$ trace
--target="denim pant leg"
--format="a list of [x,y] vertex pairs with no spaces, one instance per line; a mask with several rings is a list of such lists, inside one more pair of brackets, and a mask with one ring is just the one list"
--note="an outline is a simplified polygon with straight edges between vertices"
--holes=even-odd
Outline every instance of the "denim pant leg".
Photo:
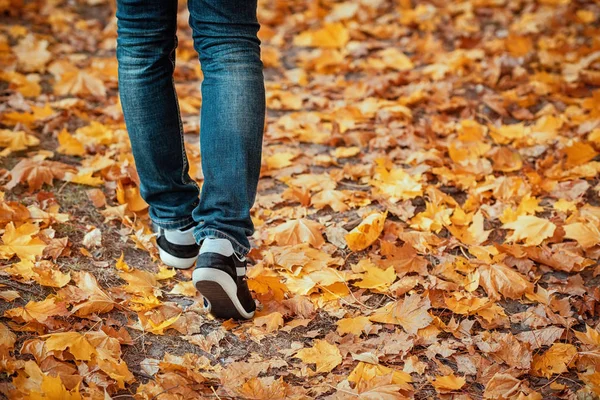
[[173,77],[175,62],[177,0],[117,0],[118,29],[117,54],[119,70],[119,85],[121,102],[140,181],[141,195],[150,206],[150,217],[156,225],[168,229],[178,229],[193,223],[192,213],[198,202],[199,188],[189,177],[187,157],[185,153],[179,108],[174,86]]
[[204,79],[202,86],[201,134],[200,141],[204,180],[199,206],[194,210],[193,217],[199,224],[194,233],[198,242],[207,237],[228,238],[233,244],[235,252],[242,256],[249,251],[250,245],[248,238],[254,231],[250,210],[255,200],[261,164],[261,153],[265,113],[265,92],[259,41],[257,34],[259,27],[256,14],[257,0],[188,0],[195,49],[199,53]]

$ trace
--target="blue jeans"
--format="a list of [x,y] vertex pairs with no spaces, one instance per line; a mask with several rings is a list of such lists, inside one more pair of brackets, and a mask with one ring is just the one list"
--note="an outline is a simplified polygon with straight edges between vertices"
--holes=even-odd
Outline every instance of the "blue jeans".
[[199,54],[203,73],[200,145],[204,180],[200,198],[198,185],[189,177],[179,108],[173,78],[175,64],[177,0],[117,0],[118,36],[117,45],[120,97],[140,181],[141,195],[150,206],[149,213],[154,224],[165,229],[178,229],[197,223],[194,236],[199,244],[206,237],[229,239],[240,256],[250,251],[249,237],[255,231],[249,212],[255,200],[261,164],[261,152],[265,112],[265,94],[256,11],[257,0],[188,0],[194,47]]

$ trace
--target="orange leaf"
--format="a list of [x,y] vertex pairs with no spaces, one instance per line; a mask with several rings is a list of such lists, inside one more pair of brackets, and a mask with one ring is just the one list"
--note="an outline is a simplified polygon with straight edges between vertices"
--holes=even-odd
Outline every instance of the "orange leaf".
[[387,216],[387,212],[383,213],[374,213],[365,218],[361,223],[345,236],[349,248],[353,251],[359,251],[365,249],[375,242],[383,230],[385,220]]
[[534,376],[549,378],[554,374],[561,374],[567,371],[570,364],[574,361],[577,354],[577,350],[573,345],[565,343],[554,343],[545,353],[535,355],[533,359],[531,371]]
[[323,28],[313,31],[306,31],[301,33],[295,37],[293,42],[295,46],[317,47],[328,48],[342,48],[346,45],[350,38],[348,31],[341,22],[335,22],[333,23],[326,23]]
[[88,361],[92,359],[92,356],[97,354],[95,349],[86,338],[86,337],[77,332],[63,332],[43,336],[40,338],[45,339],[46,351],[63,351],[68,349],[70,354],[77,360],[83,360]]
[[445,393],[455,391],[461,389],[465,385],[466,381],[464,377],[458,377],[453,374],[443,376],[438,376],[434,379],[430,381],[438,393],[442,394]]
[[4,312],[5,317],[11,318],[20,322],[29,322],[36,321],[41,323],[45,322],[48,318],[56,316],[62,316],[69,315],[64,302],[57,302],[56,297],[49,297],[41,302],[30,301],[23,307],[12,308]]
[[15,255],[21,259],[26,260],[35,260],[36,257],[42,255],[46,244],[40,239],[33,236],[39,234],[39,228],[36,224],[26,223],[16,228],[12,222],[5,227],[5,231],[2,237],[2,245],[0,245],[0,259],[10,259]]
[[300,244],[301,243],[308,243],[317,248],[321,247],[325,242],[321,233],[322,225],[314,221],[306,219],[295,219],[284,223],[270,230],[270,236],[272,240],[279,245],[283,246]]
[[283,326],[284,322],[282,314],[278,312],[273,312],[266,315],[256,317],[254,320],[254,325],[258,327],[265,326],[266,332],[270,333],[276,331]]
[[307,348],[299,350],[294,357],[300,358],[303,362],[316,364],[316,373],[330,372],[342,362],[342,357],[338,347],[329,343],[326,340],[316,339],[312,348]]

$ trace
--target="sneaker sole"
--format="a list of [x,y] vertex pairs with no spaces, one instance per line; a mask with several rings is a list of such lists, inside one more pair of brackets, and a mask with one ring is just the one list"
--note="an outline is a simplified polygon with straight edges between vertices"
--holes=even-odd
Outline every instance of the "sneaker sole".
[[164,250],[159,246],[157,246],[159,251],[159,256],[162,262],[166,265],[173,268],[180,269],[188,269],[192,267],[197,260],[197,256],[190,258],[182,258],[176,257],[172,255]]
[[225,272],[217,269],[209,268],[198,268],[193,273],[193,281],[196,288],[210,304],[210,311],[215,317],[227,319],[251,319],[254,315],[254,311],[248,312],[244,309],[237,297],[237,286],[231,277]]

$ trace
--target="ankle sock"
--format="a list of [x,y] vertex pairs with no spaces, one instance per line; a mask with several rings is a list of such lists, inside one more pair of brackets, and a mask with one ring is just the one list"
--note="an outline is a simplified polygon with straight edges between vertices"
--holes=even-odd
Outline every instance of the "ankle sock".
[[211,252],[220,254],[224,256],[228,257],[234,254],[233,246],[229,240],[220,238],[207,238],[203,240],[200,251],[200,254],[207,252]]

